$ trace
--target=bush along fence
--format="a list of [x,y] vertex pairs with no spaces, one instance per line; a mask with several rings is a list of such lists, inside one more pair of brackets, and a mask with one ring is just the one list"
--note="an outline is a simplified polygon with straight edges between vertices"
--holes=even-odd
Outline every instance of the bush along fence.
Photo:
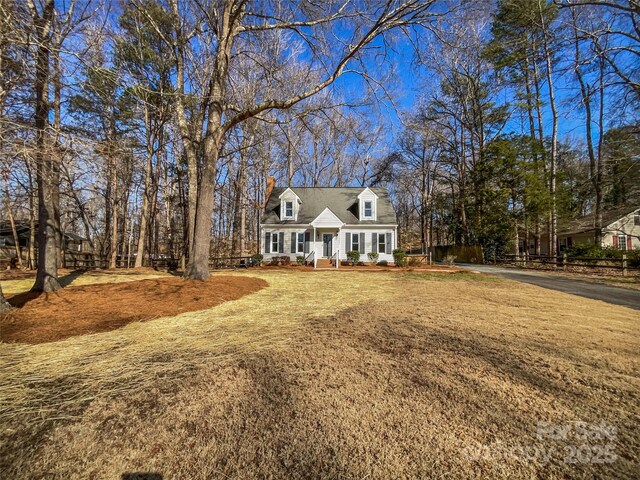
[[481,264],[484,263],[484,256],[482,246],[478,245],[468,245],[460,246],[449,245],[445,246],[438,246],[430,247],[429,251],[432,255],[433,262],[441,262],[445,260],[450,261],[452,258],[455,262]]
[[614,256],[587,257],[583,256],[570,256],[567,252],[556,257],[545,255],[505,255],[496,259],[496,263],[512,264],[524,268],[550,269],[574,272],[584,272],[602,274],[630,276],[640,276],[640,250],[634,250],[634,251],[622,252],[618,255]]

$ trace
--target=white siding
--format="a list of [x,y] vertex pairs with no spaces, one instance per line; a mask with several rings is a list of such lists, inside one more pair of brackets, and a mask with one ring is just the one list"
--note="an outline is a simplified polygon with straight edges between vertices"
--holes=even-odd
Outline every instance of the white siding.
[[634,217],[640,214],[640,209],[615,222],[603,230],[603,235],[602,242],[603,246],[613,246],[613,235],[623,235],[630,236],[632,249],[640,248],[640,225],[635,225]]
[[[310,237],[313,237],[313,230],[303,226],[284,226],[278,225],[270,226],[266,225],[261,227],[261,253],[263,254],[265,262],[276,256],[289,256],[292,261],[295,261],[297,256],[302,255],[308,255],[304,253],[291,253],[291,232],[299,233],[310,232]],[[284,235],[282,252],[273,252],[265,253],[265,235],[268,231],[273,235],[282,232]],[[312,243],[310,251],[314,250]],[[271,243],[270,245],[270,251],[271,249]]]
[[318,228],[336,228],[342,225],[342,221],[329,209],[327,207],[324,211],[313,220],[312,225]]
[[340,258],[346,260],[346,253],[345,249],[346,233],[356,234],[365,233],[365,253],[361,255],[360,260],[364,262],[369,262],[368,253],[372,252],[372,233],[384,234],[391,233],[392,245],[386,250],[390,253],[379,253],[379,261],[384,260],[391,263],[393,259],[392,251],[396,248],[397,243],[395,227],[370,226],[363,227],[365,226],[350,227],[346,226],[341,229],[339,236],[340,254]]
[[[297,226],[287,225],[263,225],[261,228],[261,252],[264,256],[265,263],[275,256],[289,256],[292,261],[295,261],[298,255],[307,255],[314,250],[320,259],[322,255],[322,233],[336,233],[337,228],[316,228],[316,238],[315,243],[313,237],[314,228],[301,225]],[[392,250],[397,248],[397,241],[395,227],[377,226],[374,225],[370,226],[365,226],[343,227],[340,231],[338,236],[333,238],[333,251],[339,250],[341,260],[346,260],[346,252],[345,247],[346,233],[356,234],[365,233],[365,253],[361,255],[361,261],[365,262],[369,262],[367,254],[372,252],[372,233],[384,234],[391,233],[392,245],[386,250],[390,253],[379,253],[379,261],[384,260],[392,264],[393,260]],[[309,232],[311,243],[309,247],[309,253],[291,253],[291,232],[301,233],[305,232]],[[264,241],[266,232],[273,234],[284,233],[284,245],[283,252],[275,252],[265,253],[265,248]]]

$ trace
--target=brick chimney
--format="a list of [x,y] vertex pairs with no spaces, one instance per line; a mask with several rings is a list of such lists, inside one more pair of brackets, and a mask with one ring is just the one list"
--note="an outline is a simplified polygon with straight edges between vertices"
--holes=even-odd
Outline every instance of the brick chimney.
[[269,176],[268,175],[267,180],[266,192],[265,194],[264,207],[266,207],[273,189],[275,187],[276,181],[275,177]]

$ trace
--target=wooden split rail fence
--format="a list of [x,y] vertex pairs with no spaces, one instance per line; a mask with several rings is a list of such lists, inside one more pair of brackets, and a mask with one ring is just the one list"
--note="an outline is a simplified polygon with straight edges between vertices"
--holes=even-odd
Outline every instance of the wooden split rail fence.
[[570,257],[565,254],[556,257],[552,256],[538,255],[516,255],[510,254],[494,259],[494,263],[503,263],[516,265],[522,267],[560,269],[564,271],[579,269],[595,270],[600,269],[601,271],[612,270],[620,270],[623,276],[640,274],[640,266],[630,265],[630,262],[626,254],[622,254],[621,258]]
[[[109,268],[110,262],[108,258],[98,256],[88,255],[84,257],[65,257],[64,262],[64,268],[73,269],[104,269]],[[250,256],[232,256],[228,257],[211,257],[209,260],[209,268],[213,269],[232,268],[246,268],[254,266],[254,259]],[[145,259],[142,266],[159,269],[177,270],[180,265],[180,259],[164,258],[159,258],[155,259]],[[135,264],[135,258],[118,258],[116,261],[116,268],[120,269],[133,268]]]

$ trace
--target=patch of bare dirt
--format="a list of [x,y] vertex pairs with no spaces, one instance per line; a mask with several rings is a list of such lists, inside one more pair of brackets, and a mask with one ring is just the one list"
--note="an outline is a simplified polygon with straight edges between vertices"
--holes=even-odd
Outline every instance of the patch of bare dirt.
[[111,284],[100,284],[65,288],[53,294],[41,294],[29,292],[8,297],[8,301],[16,308],[0,319],[0,340],[4,342],[18,342],[34,344],[56,341],[74,336],[115,330],[132,322],[145,321],[161,317],[172,316],[191,311],[203,310],[257,291],[269,285],[265,280],[249,277],[215,275],[205,282],[188,281],[178,277],[172,277]]

